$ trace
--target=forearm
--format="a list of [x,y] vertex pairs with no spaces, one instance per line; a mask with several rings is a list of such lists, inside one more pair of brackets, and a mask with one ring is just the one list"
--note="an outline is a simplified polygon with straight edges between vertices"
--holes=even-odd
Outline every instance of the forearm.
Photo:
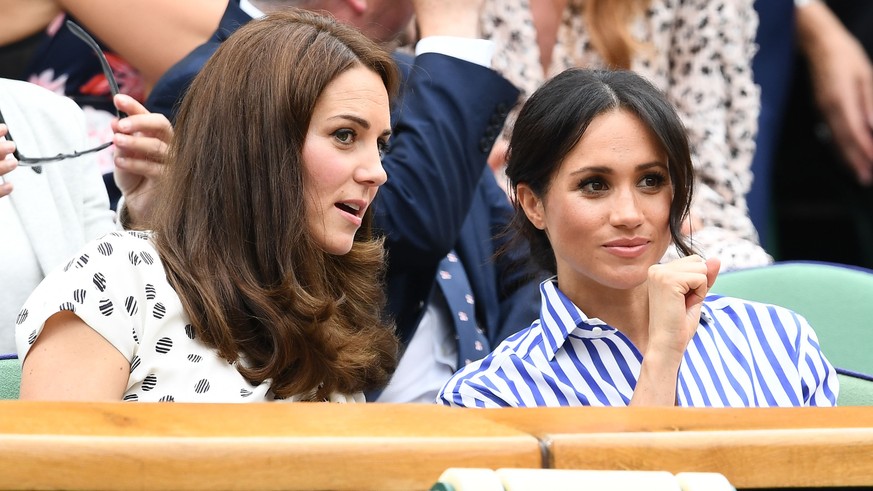
[[0,0],[0,41],[0,46],[5,46],[22,40],[46,28],[53,19],[61,12],[61,8],[55,0]]
[[810,59],[815,59],[816,55],[821,55],[823,49],[835,35],[833,34],[842,32],[844,28],[840,21],[826,5],[817,0],[813,0],[802,6],[795,8],[796,18],[796,33],[798,46],[803,54]]
[[671,356],[658,353],[648,353],[643,361],[633,396],[629,405],[636,406],[674,406],[676,403],[678,372],[682,357]]
[[648,332],[629,336],[644,355],[639,375],[630,405],[676,405],[678,373],[687,349],[699,326],[703,301],[709,289],[715,281],[720,267],[720,262],[716,257],[705,260],[698,256],[692,255],[664,264],[657,264],[650,267],[648,273]]
[[816,103],[832,134],[834,144],[861,185],[869,186],[873,181],[873,64],[861,44],[825,4],[817,0],[796,8],[798,44],[801,52],[807,57]]
[[[418,30],[419,38],[423,38],[431,36],[451,36],[471,38],[478,38],[480,34],[479,25],[479,9],[466,5],[456,8],[454,2],[447,3],[443,1],[419,0],[416,4],[416,25]],[[465,0],[475,5],[475,1]]]
[[227,4],[226,0],[187,0],[180,2],[173,0],[131,0],[120,2],[113,0],[58,0],[57,4],[81,21],[87,29],[98,37],[140,72],[149,86],[153,85],[164,72],[195,48],[207,40],[216,29]]

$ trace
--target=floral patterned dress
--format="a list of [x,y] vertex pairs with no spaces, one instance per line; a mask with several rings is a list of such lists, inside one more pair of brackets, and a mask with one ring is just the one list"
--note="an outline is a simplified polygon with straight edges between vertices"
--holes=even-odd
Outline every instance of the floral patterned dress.
[[[756,48],[754,41],[758,20],[751,0],[651,0],[648,9],[631,26],[632,35],[650,47],[632,60],[631,69],[643,75],[664,91],[687,127],[697,176],[691,216],[702,221],[702,227],[693,231],[691,243],[704,255],[721,257],[723,270],[765,265],[773,260],[758,244],[758,235],[748,215],[746,196],[752,184],[751,162],[754,153],[759,109],[759,90],[752,80],[751,61]],[[527,97],[548,78],[572,67],[604,68],[604,61],[591,44],[583,16],[582,0],[571,0],[563,15],[548,73],[542,72],[529,0],[486,0],[481,20],[483,34],[497,44],[493,67],[522,90]]]

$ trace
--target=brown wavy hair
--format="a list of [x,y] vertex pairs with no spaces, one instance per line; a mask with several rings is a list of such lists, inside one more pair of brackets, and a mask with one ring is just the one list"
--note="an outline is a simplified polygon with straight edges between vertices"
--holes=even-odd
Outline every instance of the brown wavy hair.
[[585,20],[585,24],[590,36],[592,45],[603,58],[609,68],[627,69],[631,68],[631,60],[635,54],[648,48],[648,45],[635,39],[630,32],[630,27],[634,19],[645,11],[651,0],[570,0],[570,7],[574,15],[582,14]]
[[197,338],[237,365],[241,374],[254,384],[270,379],[273,392],[280,398],[296,395],[320,401],[333,392],[350,393],[384,386],[396,366],[398,346],[391,323],[383,318],[384,249],[371,233],[372,213],[368,210],[348,255],[334,256],[323,251],[307,230],[302,149],[317,99],[329,83],[352,67],[364,66],[379,74],[393,100],[399,86],[399,73],[389,54],[357,31],[330,18],[304,10],[292,9],[247,23],[225,41],[194,80],[181,105],[158,206],[152,223],[156,244],[168,276],[190,318]]

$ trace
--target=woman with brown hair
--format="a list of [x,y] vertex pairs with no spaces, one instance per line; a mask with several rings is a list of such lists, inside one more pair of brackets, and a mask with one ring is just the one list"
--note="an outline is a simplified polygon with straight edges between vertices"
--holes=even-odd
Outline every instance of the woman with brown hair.
[[369,206],[386,177],[380,157],[390,135],[389,99],[397,90],[399,76],[389,55],[354,29],[307,11],[289,11],[246,24],[223,44],[195,80],[181,107],[153,222],[153,232],[112,233],[90,244],[64,268],[48,276],[27,302],[17,318],[17,345],[22,364],[21,398],[38,399],[247,402],[278,399],[297,400],[363,401],[362,391],[385,385],[395,366],[397,345],[391,325],[382,318],[384,299],[380,281],[384,261],[381,241],[371,238]]

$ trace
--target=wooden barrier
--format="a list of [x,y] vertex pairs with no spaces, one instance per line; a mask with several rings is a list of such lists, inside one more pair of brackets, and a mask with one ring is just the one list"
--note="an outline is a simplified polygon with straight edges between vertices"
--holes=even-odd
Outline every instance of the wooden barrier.
[[[428,489],[445,469],[452,467],[599,469],[721,473],[737,488],[837,486],[873,486],[873,407],[758,409],[610,408],[461,409],[427,405],[249,404],[47,403],[0,400],[0,489],[176,489],[180,490],[239,489]],[[548,450],[544,461],[540,444]]]
[[283,404],[224,405],[220,404],[51,403],[0,401],[0,489],[79,489],[112,490],[145,489],[201,490],[271,489],[404,490],[429,488],[447,467],[539,467],[543,464],[538,440],[524,433],[483,419],[475,412],[435,406],[391,405]]
[[675,473],[692,471],[720,473],[739,488],[841,486],[873,486],[873,407],[846,407],[840,408],[544,408],[493,410],[482,413],[487,419],[516,428],[536,436],[548,445],[549,467],[565,469],[661,470]]

